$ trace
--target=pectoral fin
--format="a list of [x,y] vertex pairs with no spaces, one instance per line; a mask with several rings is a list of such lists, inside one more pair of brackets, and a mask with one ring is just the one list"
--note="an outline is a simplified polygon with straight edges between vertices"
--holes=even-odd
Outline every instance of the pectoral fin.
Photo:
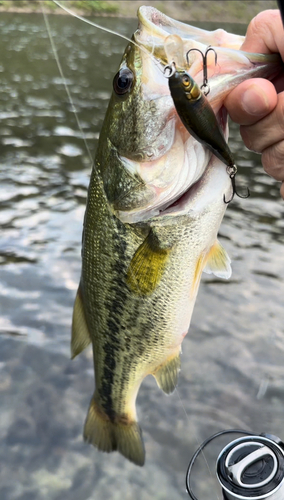
[[216,239],[216,243],[211,247],[206,259],[206,264],[203,271],[209,274],[213,274],[219,278],[228,279],[230,278],[232,270],[230,265],[231,261],[226,251]]
[[178,380],[178,376],[180,369],[181,364],[180,359],[180,355],[178,354],[168,360],[157,369],[153,374],[159,387],[167,394],[169,394],[173,392],[177,384]]
[[80,288],[79,286],[76,297],[74,305],[72,323],[71,353],[71,357],[72,359],[78,355],[81,352],[90,344],[91,340],[88,328],[86,321],[85,316]]
[[152,229],[146,238],[136,251],[130,263],[127,275],[127,283],[130,289],[135,293],[139,295],[144,295],[152,293],[158,285],[162,277],[171,249],[169,248],[161,248],[158,240]]

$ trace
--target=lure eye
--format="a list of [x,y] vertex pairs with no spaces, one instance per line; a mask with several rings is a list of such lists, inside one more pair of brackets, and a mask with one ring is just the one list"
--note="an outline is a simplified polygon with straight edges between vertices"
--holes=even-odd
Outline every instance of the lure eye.
[[191,83],[190,79],[188,75],[184,75],[182,78],[182,82],[184,86],[184,87],[188,88],[189,87]]
[[113,82],[113,86],[114,90],[117,95],[123,95],[129,92],[130,88],[132,87],[133,79],[134,79],[132,71],[127,68],[122,68],[115,76]]

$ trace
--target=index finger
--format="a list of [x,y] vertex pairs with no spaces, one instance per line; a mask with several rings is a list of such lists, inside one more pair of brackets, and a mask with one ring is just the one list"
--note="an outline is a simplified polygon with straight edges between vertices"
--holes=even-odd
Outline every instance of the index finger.
[[255,18],[253,18],[248,27],[244,43],[241,47],[241,49],[247,52],[266,53],[266,54],[273,53],[279,53],[284,61],[284,34],[280,11],[278,10],[268,10],[259,13]]
[[[242,125],[251,125],[257,122],[271,112],[277,104],[277,92],[284,90],[284,79],[282,74],[273,79],[273,84],[267,80],[261,79],[248,80],[242,83],[233,90],[228,96],[225,103],[231,117],[234,121]],[[258,14],[249,24],[244,42],[240,49],[247,52],[262,53],[266,54],[275,53],[279,53],[284,60],[284,32],[281,18],[279,10],[268,10]]]

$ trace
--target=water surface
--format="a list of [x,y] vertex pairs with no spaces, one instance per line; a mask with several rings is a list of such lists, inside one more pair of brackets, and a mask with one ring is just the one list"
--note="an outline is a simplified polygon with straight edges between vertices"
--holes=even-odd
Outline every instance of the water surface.
[[[83,443],[82,428],[94,386],[91,349],[71,362],[69,348],[72,307],[80,275],[80,250],[83,215],[90,172],[90,162],[61,78],[56,65],[42,15],[2,14],[0,21],[0,145],[1,166],[0,171],[1,229],[0,254],[0,500],[71,500],[132,499],[150,500],[186,499],[184,479],[188,462],[199,443],[213,433],[225,428],[240,427],[258,432],[265,431],[284,437],[284,343],[283,301],[284,293],[284,206],[279,195],[279,185],[263,172],[259,157],[244,148],[236,126],[231,127],[231,144],[240,166],[239,184],[250,185],[252,196],[247,200],[235,199],[228,209],[220,231],[220,239],[232,258],[233,276],[227,283],[205,275],[201,285],[189,333],[183,344],[182,367],[178,390],[168,398],[159,390],[151,376],[145,380],[139,392],[137,406],[146,446],[146,465],[139,469],[117,454],[106,455]],[[60,60],[92,155],[96,149],[99,132],[111,91],[112,81],[126,42],[66,16],[48,16]],[[195,493],[205,500],[215,498],[214,457],[224,443],[220,440],[205,453],[212,475],[208,471],[203,458],[196,470]],[[104,18],[97,21],[130,36],[136,27],[136,21]],[[241,28],[228,26],[234,31]]]

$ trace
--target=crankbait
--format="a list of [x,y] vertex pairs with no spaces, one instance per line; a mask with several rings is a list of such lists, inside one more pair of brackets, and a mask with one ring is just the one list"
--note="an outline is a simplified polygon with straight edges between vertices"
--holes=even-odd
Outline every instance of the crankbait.
[[202,144],[209,148],[227,167],[227,172],[231,179],[233,192],[231,197],[227,202],[224,195],[224,201],[227,205],[232,200],[235,194],[243,199],[249,197],[249,192],[244,196],[239,194],[236,189],[235,181],[235,177],[237,170],[232,153],[225,139],[214,112],[210,104],[201,89],[191,76],[184,70],[177,70],[174,61],[171,65],[167,65],[164,70],[166,78],[168,78],[171,95],[178,114],[184,126],[192,136]]

